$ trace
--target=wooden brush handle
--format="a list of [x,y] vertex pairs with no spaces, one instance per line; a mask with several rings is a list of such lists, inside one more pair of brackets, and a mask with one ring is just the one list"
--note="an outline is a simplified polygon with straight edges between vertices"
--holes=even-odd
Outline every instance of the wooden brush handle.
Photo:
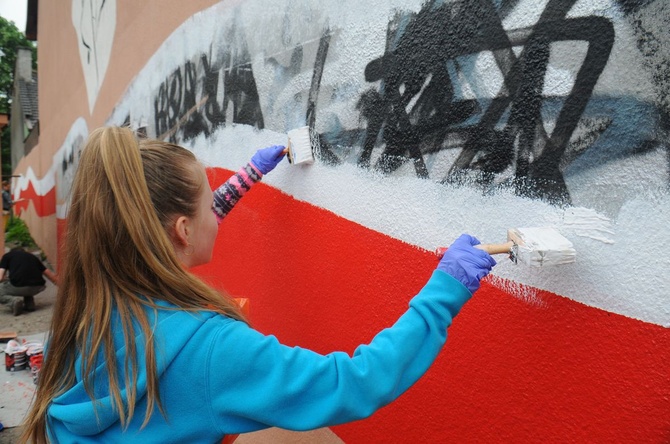
[[[474,247],[485,251],[490,254],[509,254],[514,246],[514,242],[510,241],[500,244],[480,244]],[[434,252],[441,258],[447,250],[447,247],[439,247]]]
[[490,254],[509,254],[515,242],[509,241],[502,244],[479,244],[474,247],[485,251]]

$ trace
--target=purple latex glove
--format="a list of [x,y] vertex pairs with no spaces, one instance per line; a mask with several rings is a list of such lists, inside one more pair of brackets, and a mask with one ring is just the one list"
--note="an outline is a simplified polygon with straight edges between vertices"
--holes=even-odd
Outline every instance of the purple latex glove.
[[273,170],[285,156],[285,147],[280,145],[274,145],[269,147],[260,149],[253,155],[251,162],[262,174],[266,174]]
[[459,281],[473,294],[479,288],[481,279],[488,274],[496,262],[491,255],[484,251],[473,247],[481,242],[474,237],[463,233],[448,249],[438,264],[437,269],[447,273]]

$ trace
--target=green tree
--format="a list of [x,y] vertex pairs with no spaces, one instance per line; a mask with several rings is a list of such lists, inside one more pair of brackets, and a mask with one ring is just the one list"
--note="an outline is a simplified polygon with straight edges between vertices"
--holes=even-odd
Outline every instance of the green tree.
[[[11,113],[11,102],[13,89],[14,75],[14,71],[17,53],[17,48],[22,47],[31,48],[33,53],[33,69],[37,69],[37,52],[35,44],[27,39],[23,33],[19,31],[14,22],[8,20],[0,16],[0,50],[3,54],[0,60],[0,113],[7,114]],[[11,175],[10,127],[8,126],[3,129],[0,137],[2,164],[1,170],[3,176]]]

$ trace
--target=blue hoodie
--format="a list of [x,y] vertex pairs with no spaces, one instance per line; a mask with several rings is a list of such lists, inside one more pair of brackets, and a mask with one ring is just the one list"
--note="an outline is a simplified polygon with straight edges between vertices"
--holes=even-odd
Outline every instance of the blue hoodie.
[[[85,392],[77,359],[77,384],[55,399],[48,410],[47,427],[52,443],[151,442],[202,442],[219,443],[224,435],[249,432],[275,426],[291,430],[307,430],[339,424],[367,417],[399,396],[420,378],[432,363],[446,340],[446,329],[471,294],[462,284],[448,274],[436,270],[423,289],[410,302],[408,309],[393,326],[378,333],[370,344],[359,346],[351,356],[341,351],[323,355],[302,348],[284,346],[273,336],[264,335],[242,323],[209,311],[194,313],[170,310],[149,311],[154,326],[160,393],[166,417],[156,407],[144,429],[146,402],[146,368],[140,358],[135,413],[127,429],[121,428],[118,412],[112,408],[104,362],[96,369],[94,378],[95,404]],[[125,354],[121,328],[116,326],[117,366],[122,382]],[[138,353],[143,356],[143,337],[137,337]]]

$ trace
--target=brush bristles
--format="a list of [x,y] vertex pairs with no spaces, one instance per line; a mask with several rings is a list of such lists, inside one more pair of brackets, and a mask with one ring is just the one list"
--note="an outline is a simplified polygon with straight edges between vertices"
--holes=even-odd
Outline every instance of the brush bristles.
[[294,129],[288,132],[288,137],[289,141],[288,146],[288,156],[289,162],[296,165],[301,164],[310,164],[314,162],[314,156],[315,148],[318,148],[318,135],[307,126]]
[[517,228],[508,230],[508,239],[515,243],[516,255],[517,261],[533,267],[540,267],[571,263],[576,261],[576,252],[572,243],[555,229],[546,227],[534,227],[532,228]]

